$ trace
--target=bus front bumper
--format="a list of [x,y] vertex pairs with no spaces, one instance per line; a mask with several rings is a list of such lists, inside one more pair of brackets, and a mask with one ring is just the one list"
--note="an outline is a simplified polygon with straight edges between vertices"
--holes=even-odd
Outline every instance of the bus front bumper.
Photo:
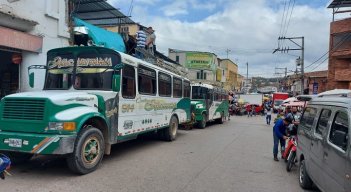
[[24,133],[12,132],[0,131],[0,151],[10,151],[28,153],[32,154],[55,155],[60,155],[72,153],[74,149],[74,145],[76,137],[76,135],[58,135],[44,134]]

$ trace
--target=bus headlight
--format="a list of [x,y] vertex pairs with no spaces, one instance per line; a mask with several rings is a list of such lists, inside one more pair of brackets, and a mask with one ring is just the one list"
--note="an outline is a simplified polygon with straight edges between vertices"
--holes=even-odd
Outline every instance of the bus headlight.
[[76,130],[76,126],[75,122],[49,122],[48,130],[49,128],[49,130],[66,131],[74,131]]

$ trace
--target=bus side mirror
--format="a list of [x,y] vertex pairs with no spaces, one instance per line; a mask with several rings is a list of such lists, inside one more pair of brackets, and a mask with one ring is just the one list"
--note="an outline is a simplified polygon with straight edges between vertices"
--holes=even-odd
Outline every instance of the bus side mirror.
[[30,72],[32,73],[29,73],[29,86],[32,88],[34,88],[34,81],[35,77],[34,79],[35,75],[34,77],[34,72]]
[[31,70],[42,69],[46,69],[46,66],[44,65],[32,65],[28,67],[29,84],[29,86],[32,88],[34,88],[34,80],[35,78],[34,71]]
[[115,92],[119,92],[120,90],[120,84],[121,80],[120,75],[113,75],[112,82],[112,90]]

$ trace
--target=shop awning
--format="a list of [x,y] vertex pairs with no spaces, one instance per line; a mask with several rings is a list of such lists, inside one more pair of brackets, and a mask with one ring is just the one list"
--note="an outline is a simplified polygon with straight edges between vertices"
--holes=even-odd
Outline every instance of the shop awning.
[[118,26],[126,24],[134,24],[136,23],[117,9],[104,0],[73,0],[75,8],[74,11],[74,16],[79,18],[92,24],[98,26]]
[[104,46],[104,47],[113,49],[124,53],[126,52],[126,48],[122,37],[119,33],[111,32],[99,27],[95,26],[80,19],[76,18],[74,18],[75,26],[77,26],[82,27],[80,26],[86,27],[88,32],[88,36],[92,39],[95,44],[99,46]]

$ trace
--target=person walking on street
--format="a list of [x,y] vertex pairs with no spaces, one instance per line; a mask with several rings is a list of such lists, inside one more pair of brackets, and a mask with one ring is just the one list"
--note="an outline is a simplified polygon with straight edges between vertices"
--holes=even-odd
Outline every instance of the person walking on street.
[[143,26],[140,25],[139,27],[139,31],[136,34],[137,48],[135,52],[137,58],[142,59],[144,59],[144,55],[143,52],[145,52],[145,49],[147,36],[144,30]]
[[286,132],[287,128],[292,122],[292,120],[290,116],[287,117],[283,119],[279,119],[275,124],[273,128],[273,142],[274,140],[273,151],[274,161],[279,161],[278,156],[278,146],[280,142],[281,149],[281,153],[282,155],[285,149],[285,141],[288,137],[286,136]]
[[251,117],[253,113],[254,116],[256,116],[256,106],[254,105],[252,105],[252,112]]
[[252,116],[252,109],[250,104],[249,103],[246,107],[246,109],[248,117]]
[[270,107],[269,107],[265,110],[266,116],[266,121],[267,125],[270,125],[271,121],[271,117],[273,112],[273,109]]

